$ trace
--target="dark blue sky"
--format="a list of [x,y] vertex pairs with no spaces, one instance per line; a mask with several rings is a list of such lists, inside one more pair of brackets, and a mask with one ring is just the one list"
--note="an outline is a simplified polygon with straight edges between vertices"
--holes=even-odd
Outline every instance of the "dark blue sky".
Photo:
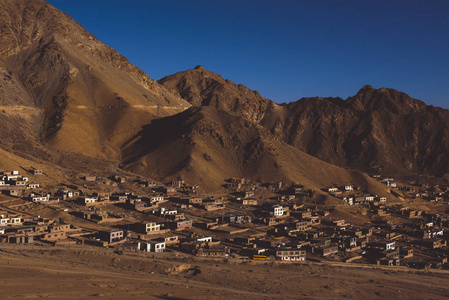
[[225,78],[259,91],[264,96],[278,102],[287,102],[310,96],[338,96],[346,98],[353,95],[367,83],[375,87],[390,87],[404,92],[429,104],[449,108],[449,0],[388,0],[347,0],[192,0],[48,0],[51,4],[70,15],[99,39],[114,48],[156,80],[176,72],[192,68],[199,64]]

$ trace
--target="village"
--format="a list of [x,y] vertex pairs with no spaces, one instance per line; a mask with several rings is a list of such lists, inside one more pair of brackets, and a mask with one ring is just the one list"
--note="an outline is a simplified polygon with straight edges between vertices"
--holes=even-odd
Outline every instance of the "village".
[[[72,245],[113,248],[118,253],[133,252],[171,252],[177,255],[182,255],[212,258],[232,258],[257,261],[277,261],[289,263],[328,262],[354,263],[392,266],[402,266],[421,269],[438,268],[448,268],[449,220],[446,216],[449,199],[449,187],[435,186],[412,181],[406,185],[397,184],[394,179],[375,175],[371,176],[388,187],[393,196],[416,200],[435,207],[434,211],[412,209],[401,203],[390,203],[387,197],[368,194],[358,187],[351,184],[327,187],[318,192],[298,184],[286,186],[281,182],[257,183],[241,178],[231,178],[224,186],[228,191],[222,195],[207,195],[197,186],[190,186],[181,179],[165,184],[135,176],[116,175],[104,176],[85,175],[72,180],[73,184],[58,184],[46,182],[44,170],[34,169],[18,171],[0,171],[0,242],[25,246],[33,244],[46,245],[50,247],[66,247]],[[362,221],[352,222],[340,216],[349,209],[351,215],[363,215]],[[338,205],[331,206],[318,202],[325,193]]]

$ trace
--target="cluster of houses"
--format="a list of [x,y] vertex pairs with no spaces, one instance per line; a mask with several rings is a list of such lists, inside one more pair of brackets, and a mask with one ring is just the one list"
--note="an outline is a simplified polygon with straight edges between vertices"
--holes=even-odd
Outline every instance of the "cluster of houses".
[[373,178],[386,185],[391,188],[397,188],[398,186],[394,179],[395,178],[387,177],[382,177],[381,175],[377,174],[371,176],[373,177]]
[[54,220],[37,217],[32,217],[15,214],[9,214],[6,212],[0,212],[0,242],[6,243],[23,244],[31,244],[38,240],[47,243],[59,244],[76,243],[76,242],[67,240],[69,235],[79,234],[81,230],[73,227],[69,224],[60,223]]
[[440,203],[449,204],[449,186],[438,185],[432,186],[427,184],[423,184],[416,182],[411,182],[409,185],[399,186],[398,189],[399,192],[404,194],[405,197],[414,199],[415,198],[419,198],[427,201],[431,203]]
[[345,185],[338,187],[329,187],[324,190],[333,196],[340,199],[344,202],[349,205],[366,205],[375,208],[384,208],[386,203],[387,199],[386,197],[382,197],[375,195],[367,194],[360,191],[357,186],[351,185]]
[[[447,267],[447,243],[449,239],[449,221],[439,215],[386,204],[386,198],[361,193],[357,187],[350,185],[328,188],[324,190],[349,205],[368,205],[374,214],[372,221],[357,226],[338,218],[333,217],[332,208],[308,204],[307,199],[313,197],[315,192],[298,185],[286,186],[281,182],[262,184],[254,184],[243,178],[231,178],[226,186],[230,190],[227,196],[214,197],[201,195],[198,186],[189,186],[182,180],[175,180],[166,185],[140,178],[133,180],[121,176],[101,177],[87,176],[82,179],[93,184],[90,188],[71,186],[49,190],[32,190],[22,198],[37,205],[51,205],[62,212],[75,216],[80,221],[66,224],[62,218],[57,221],[38,217],[13,214],[6,212],[0,213],[0,241],[17,244],[42,243],[61,245],[72,243],[115,248],[125,251],[159,252],[170,251],[205,257],[229,257],[290,262],[321,261],[326,260],[367,263],[392,266],[403,265],[414,267]],[[138,192],[99,188],[108,180],[135,187]],[[26,181],[17,174],[4,172],[5,182],[11,185],[13,180]],[[95,225],[84,227],[83,221],[106,225],[109,229],[92,230]],[[391,223],[391,216],[401,222]]]
[[[13,196],[19,196],[23,195],[26,190],[35,189],[40,187],[38,183],[33,183],[35,182],[30,181],[28,177],[20,175],[18,171],[14,170],[12,171],[0,171],[0,191],[8,195]],[[41,175],[43,174],[42,170],[35,169],[30,171],[33,175]]]

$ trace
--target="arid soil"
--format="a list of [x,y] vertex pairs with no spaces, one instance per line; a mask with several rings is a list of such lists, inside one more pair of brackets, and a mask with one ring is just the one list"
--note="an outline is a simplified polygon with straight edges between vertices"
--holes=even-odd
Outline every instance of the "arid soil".
[[0,253],[1,270],[3,275],[0,281],[0,291],[3,299],[83,299],[90,298],[121,299],[129,298],[138,299],[224,299],[230,297],[234,299],[331,299],[345,298],[366,299],[394,298],[411,299],[441,299],[449,297],[449,272],[434,270],[430,272],[413,270],[397,267],[393,268],[339,263],[322,265],[313,263],[299,264],[263,262],[235,259],[203,259],[179,256],[173,253],[147,254],[128,252],[121,254],[114,253],[112,249],[84,248],[75,246],[64,248],[49,246],[26,246],[2,245]]

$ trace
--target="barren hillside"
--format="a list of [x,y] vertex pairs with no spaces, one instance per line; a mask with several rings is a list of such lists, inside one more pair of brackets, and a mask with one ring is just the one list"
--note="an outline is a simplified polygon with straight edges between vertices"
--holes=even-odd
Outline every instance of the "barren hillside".
[[376,89],[370,86],[363,87],[356,95],[345,100],[338,98],[304,98],[294,102],[279,105],[242,86],[224,79],[219,75],[206,70],[202,66],[191,70],[180,72],[164,78],[159,81],[168,88],[177,92],[192,104],[198,106],[211,106],[219,108],[238,116],[242,116],[263,126],[278,138],[300,150],[328,162],[347,168],[353,168],[364,171],[394,174],[420,173],[436,175],[443,175],[449,171],[449,110],[428,106],[422,101],[414,99],[402,92],[387,88]]
[[92,169],[102,168],[106,165],[120,165],[125,168],[161,180],[180,177],[203,186],[214,188],[223,184],[225,179],[236,176],[244,176],[255,180],[268,181],[280,180],[303,183],[316,188],[335,182],[357,183],[354,178],[365,178],[358,173],[346,171],[329,164],[371,172],[408,174],[418,172],[440,175],[446,173],[449,167],[448,111],[428,106],[398,91],[365,87],[357,95],[346,100],[335,98],[307,98],[288,104],[279,105],[242,85],[238,85],[199,66],[194,69],[180,72],[156,82],[114,50],[99,41],[68,16],[42,0],[5,0],[0,2],[0,33],[3,41],[0,47],[0,148],[28,159],[67,167],[71,164]]
[[0,33],[2,40],[0,47],[0,77],[2,81],[0,92],[0,104],[2,108],[1,122],[5,124],[2,139],[10,139],[9,133],[17,133],[14,139],[23,137],[28,140],[40,140],[55,149],[79,153],[88,156],[115,159],[119,156],[118,147],[142,126],[155,117],[167,116],[182,111],[190,106],[187,102],[173,95],[143,72],[131,64],[114,50],[99,41],[68,16],[42,0],[5,0],[0,2]]
[[180,177],[206,188],[215,189],[232,177],[240,176],[263,182],[282,180],[288,183],[294,182],[304,184],[310,188],[319,189],[333,183],[352,183],[357,184],[377,193],[381,193],[385,188],[370,178],[358,172],[349,171],[322,161],[303,152],[277,139],[263,127],[244,118],[233,115],[217,108],[204,106],[193,108],[179,114],[161,119],[155,120],[144,128],[135,138],[125,145],[123,159],[124,167],[140,174],[146,174],[166,181]]

